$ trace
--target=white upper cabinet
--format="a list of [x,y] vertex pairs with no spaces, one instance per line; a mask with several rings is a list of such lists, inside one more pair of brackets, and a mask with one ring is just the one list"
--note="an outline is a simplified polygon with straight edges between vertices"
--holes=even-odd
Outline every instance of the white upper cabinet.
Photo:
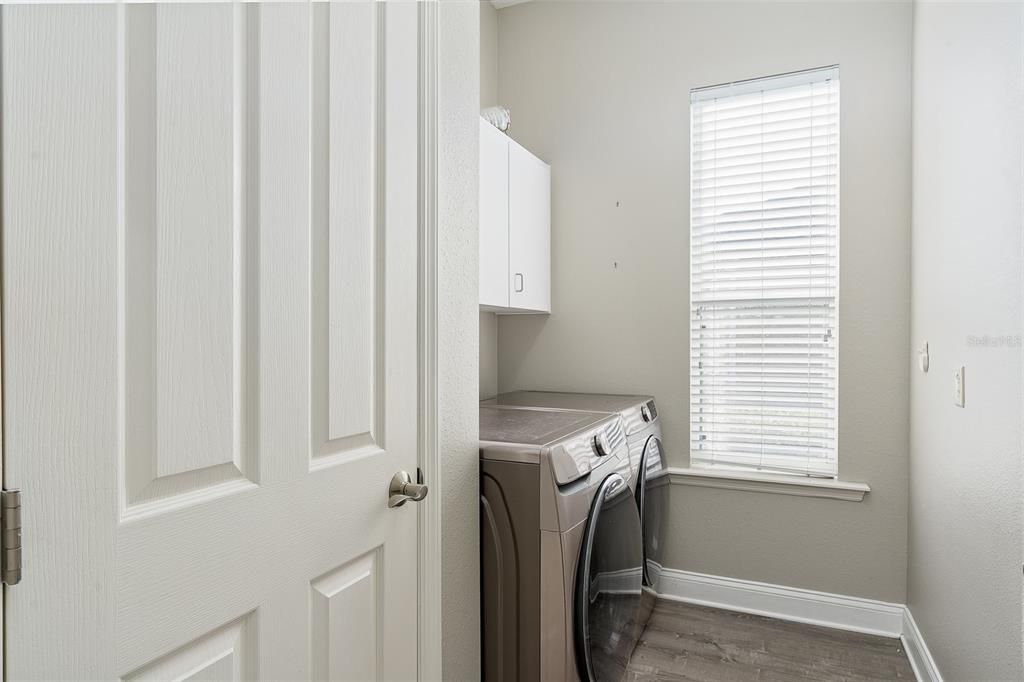
[[510,313],[550,313],[550,167],[499,130],[481,119],[480,160],[480,305],[489,310]]
[[507,309],[509,305],[509,152],[508,136],[481,118],[480,122],[479,237],[480,252],[479,301],[481,305]]
[[509,141],[509,274],[510,308],[531,311],[550,312],[550,167],[515,142]]

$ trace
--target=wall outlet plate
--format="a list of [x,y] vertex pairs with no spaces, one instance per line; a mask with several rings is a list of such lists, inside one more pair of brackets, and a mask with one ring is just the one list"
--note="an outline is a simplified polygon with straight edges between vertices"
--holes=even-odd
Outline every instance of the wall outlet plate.
[[957,406],[962,408],[965,407],[965,388],[964,384],[965,374],[965,370],[964,366],[960,366],[955,372],[954,379],[954,401]]

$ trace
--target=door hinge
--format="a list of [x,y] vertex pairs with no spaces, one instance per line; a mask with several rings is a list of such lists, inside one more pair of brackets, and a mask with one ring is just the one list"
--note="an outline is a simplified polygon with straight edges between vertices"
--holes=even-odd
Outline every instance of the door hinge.
[[0,576],[3,584],[14,585],[20,582],[22,573],[21,502],[21,490],[0,490],[0,548]]

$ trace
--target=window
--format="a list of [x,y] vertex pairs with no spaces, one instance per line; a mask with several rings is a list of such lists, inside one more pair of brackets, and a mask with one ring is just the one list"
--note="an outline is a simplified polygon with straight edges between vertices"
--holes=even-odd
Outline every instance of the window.
[[835,478],[837,471],[837,338],[839,178],[839,68],[831,67],[691,91],[691,305],[691,466],[740,469]]

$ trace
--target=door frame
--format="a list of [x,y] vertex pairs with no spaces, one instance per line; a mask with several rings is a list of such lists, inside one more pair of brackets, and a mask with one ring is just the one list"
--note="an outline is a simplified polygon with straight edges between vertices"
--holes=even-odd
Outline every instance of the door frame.
[[418,171],[418,259],[419,263],[418,340],[419,368],[418,435],[419,466],[430,488],[430,493],[418,506],[418,527],[417,654],[419,680],[442,680],[441,541],[441,503],[442,487],[438,432],[437,334],[438,261],[437,240],[437,215],[438,59],[439,9],[437,0],[426,0],[418,4],[419,63],[418,86],[418,124],[419,130]]
[[[3,315],[3,288],[2,267],[0,267],[0,489],[6,489],[4,474],[4,446],[5,440],[4,415],[3,366],[7,356],[4,352]],[[0,680],[7,681],[6,654],[7,643],[5,622],[6,608],[6,594],[7,586],[0,584]],[[3,184],[4,174],[2,150],[3,146],[3,126],[0,124],[0,264],[2,260],[5,237],[5,230],[3,220]],[[4,91],[2,74],[3,36],[3,14],[0,10],[0,123],[3,119],[3,95]]]
[[[419,186],[418,209],[418,357],[419,363],[418,430],[418,463],[432,491],[418,506],[418,556],[417,652],[419,680],[440,680],[442,676],[441,620],[441,482],[438,438],[437,329],[437,140],[438,0],[425,0],[419,3],[418,31],[419,37],[418,110],[419,143],[418,156]],[[0,315],[0,485],[3,479],[3,416],[4,412],[2,370],[4,360],[2,315]],[[6,639],[4,596],[6,586],[0,586],[0,679],[7,680],[5,655]],[[0,250],[3,243],[3,226],[0,220]]]

